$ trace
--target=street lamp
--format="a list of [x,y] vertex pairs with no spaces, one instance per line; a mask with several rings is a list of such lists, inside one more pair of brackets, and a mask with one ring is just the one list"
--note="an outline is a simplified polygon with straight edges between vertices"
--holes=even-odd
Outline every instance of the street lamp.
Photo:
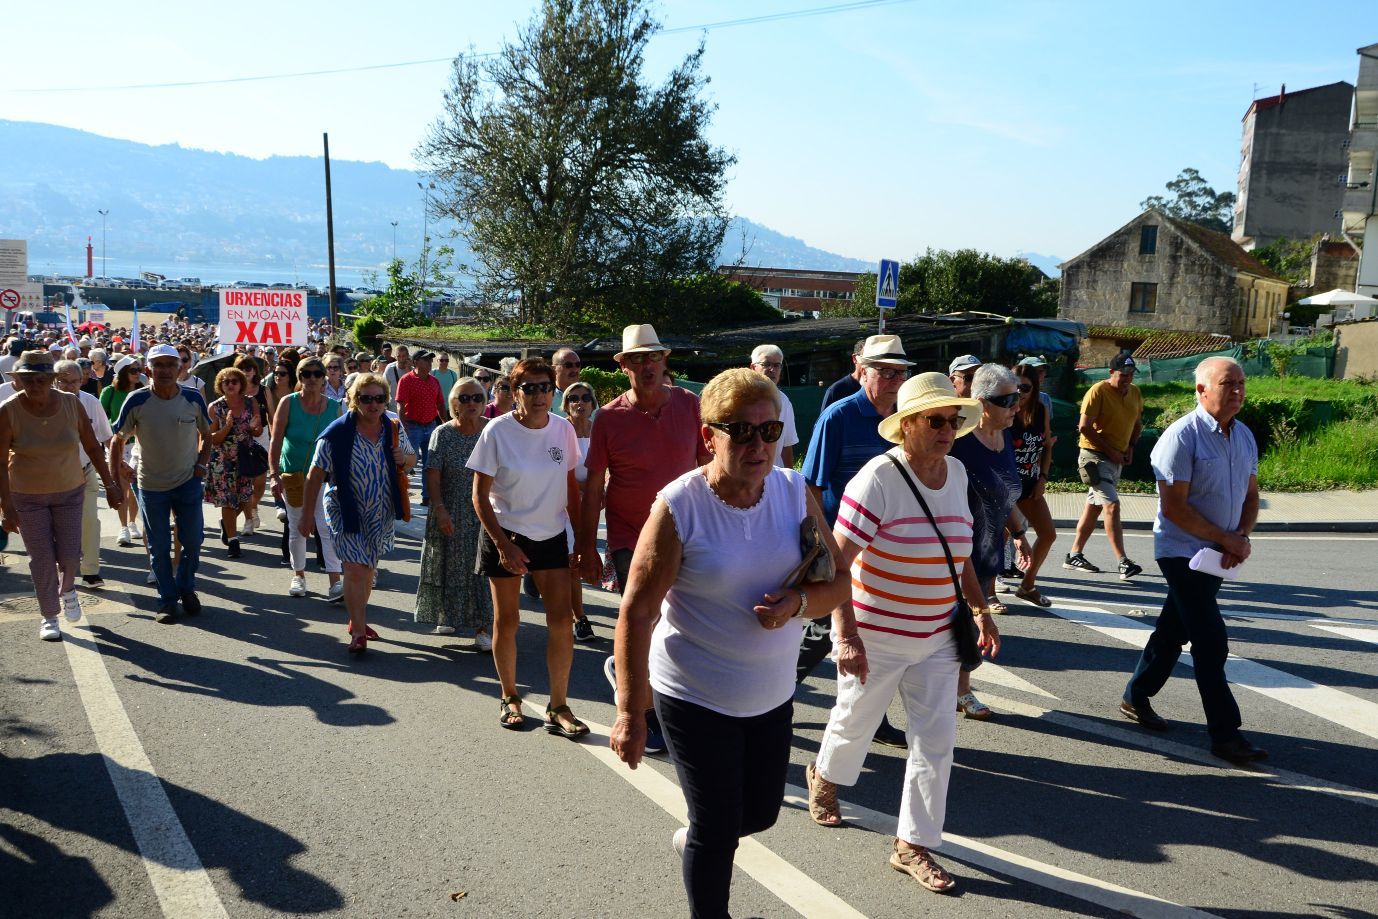
[[417,181],[417,187],[423,191],[423,234],[421,258],[421,283],[424,289],[427,277],[428,231],[429,191],[435,188],[434,181],[424,185]]
[[396,262],[396,241],[398,221],[396,220],[390,221],[393,231],[392,256],[392,262]]
[[108,279],[108,265],[106,259],[106,218],[110,209],[97,209],[102,218],[102,277]]

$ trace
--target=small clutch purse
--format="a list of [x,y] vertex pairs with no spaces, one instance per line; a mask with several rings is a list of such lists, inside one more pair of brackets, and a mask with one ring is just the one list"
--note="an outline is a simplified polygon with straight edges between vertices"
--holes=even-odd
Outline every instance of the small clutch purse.
[[800,523],[800,540],[802,560],[784,579],[784,585],[792,587],[797,587],[805,583],[818,583],[831,581],[835,577],[836,571],[833,558],[825,543],[821,532],[814,517],[808,514]]

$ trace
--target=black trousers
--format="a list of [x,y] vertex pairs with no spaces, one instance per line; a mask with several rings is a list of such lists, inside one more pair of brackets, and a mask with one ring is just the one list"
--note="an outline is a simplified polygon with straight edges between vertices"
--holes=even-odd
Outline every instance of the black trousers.
[[782,805],[792,738],[792,699],[764,714],[740,719],[656,692],[653,699],[687,804],[689,827],[682,871],[693,919],[722,919],[727,916],[734,855],[739,839],[773,827]]
[[822,661],[828,657],[833,647],[831,639],[831,612],[827,616],[807,622],[804,630],[796,670],[796,683],[802,683]]
[[1227,742],[1240,737],[1241,715],[1225,675],[1228,646],[1226,628],[1217,603],[1217,595],[1222,582],[1220,578],[1191,570],[1188,558],[1160,558],[1157,562],[1167,582],[1168,594],[1157,622],[1125,691],[1125,699],[1132,704],[1154,696],[1166,684],[1185,644],[1190,641],[1195,680],[1201,697],[1210,736],[1215,743]]

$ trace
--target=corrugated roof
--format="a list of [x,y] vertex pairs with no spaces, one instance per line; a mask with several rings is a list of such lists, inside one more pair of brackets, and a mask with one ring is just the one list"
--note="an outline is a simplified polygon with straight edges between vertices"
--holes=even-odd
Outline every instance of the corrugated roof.
[[1209,333],[1171,330],[1153,331],[1146,335],[1139,331],[1133,332],[1112,326],[1096,326],[1088,329],[1088,337],[1118,340],[1139,340],[1139,344],[1133,349],[1132,356],[1136,359],[1161,359],[1185,356],[1221,350],[1229,347],[1234,343],[1228,337]]

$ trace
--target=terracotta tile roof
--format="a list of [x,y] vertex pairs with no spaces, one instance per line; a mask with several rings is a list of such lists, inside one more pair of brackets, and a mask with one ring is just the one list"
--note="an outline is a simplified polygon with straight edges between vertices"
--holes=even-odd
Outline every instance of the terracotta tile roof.
[[1261,263],[1232,240],[1229,236],[1186,221],[1163,214],[1163,218],[1184,235],[1193,240],[1218,260],[1238,270],[1267,279],[1282,281],[1286,280]]
[[1136,360],[1173,358],[1221,350],[1230,347],[1233,343],[1228,337],[1200,332],[1164,330],[1130,330],[1107,326],[1096,326],[1088,329],[1088,337],[1108,339],[1125,342],[1139,341],[1131,354]]

